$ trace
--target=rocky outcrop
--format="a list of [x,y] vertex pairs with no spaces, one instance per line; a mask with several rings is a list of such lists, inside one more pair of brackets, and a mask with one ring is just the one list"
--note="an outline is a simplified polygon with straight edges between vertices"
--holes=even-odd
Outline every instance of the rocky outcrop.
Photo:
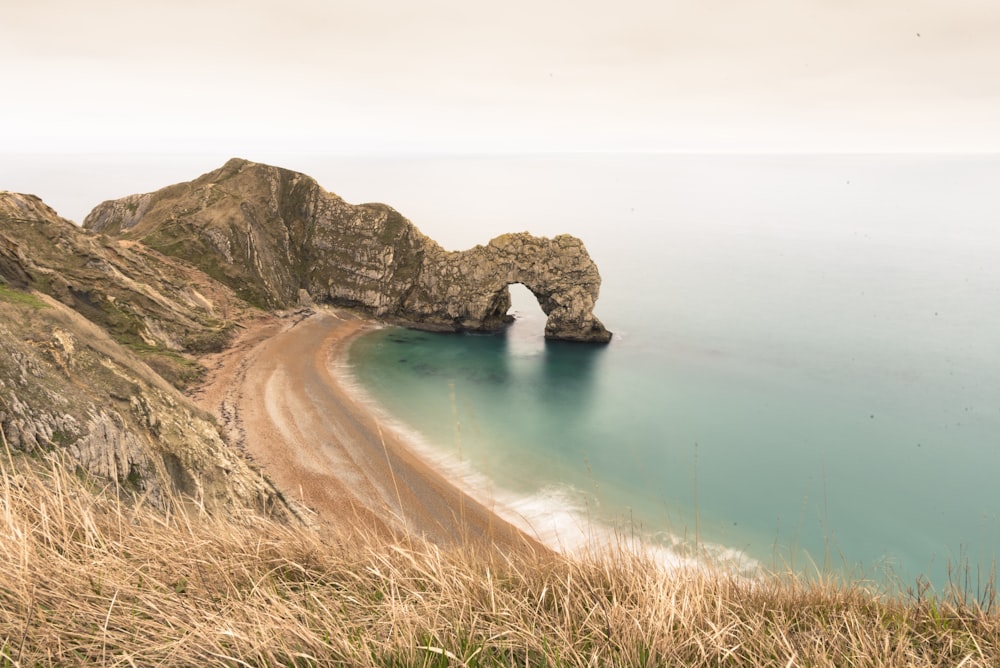
[[425,326],[438,326],[445,329],[496,329],[511,320],[507,313],[511,303],[509,284],[520,283],[530,290],[547,316],[545,335],[548,339],[594,342],[606,342],[612,337],[593,313],[601,282],[597,268],[579,239],[565,234],[552,239],[535,237],[525,232],[498,236],[486,245],[460,252],[428,254],[411,291],[401,305],[399,317],[416,321]]
[[163,509],[180,499],[194,500],[201,508],[233,515],[262,513],[291,519],[295,514],[269,482],[225,442],[213,418],[196,408],[177,388],[185,373],[197,377],[201,367],[193,353],[218,348],[228,342],[227,312],[232,318],[249,310],[230,291],[195,268],[133,244],[90,234],[61,218],[35,196],[0,192],[0,449],[6,463],[18,454],[55,457],[113,489]]
[[612,336],[592,313],[600,288],[600,275],[581,241],[566,235],[551,240],[524,234],[505,235],[467,251],[447,252],[394,209],[382,204],[351,205],[321,187],[307,175],[237,159],[193,181],[100,204],[85,218],[84,227],[110,235],[138,240],[164,254],[184,258],[226,284],[251,303],[264,307],[290,307],[302,298],[365,309],[375,315],[409,326],[439,330],[497,330],[509,322],[509,284],[522,283],[534,293],[548,318],[545,333],[547,338],[605,343]]
[[0,280],[15,288],[32,288],[52,296],[110,333],[119,343],[128,346],[163,376],[181,388],[199,379],[203,371],[191,355],[221,349],[230,341],[237,320],[249,308],[233,292],[183,260],[163,255],[140,244],[87,233],[60,216],[35,196],[0,191]]
[[193,500],[206,510],[235,515],[258,512],[290,520],[294,515],[273,485],[226,445],[214,421],[103,331],[61,303],[38,293],[13,296],[9,287],[0,294],[0,447],[9,448],[7,457],[20,453],[37,457],[47,453],[94,478],[112,483],[111,489],[140,498],[152,506],[166,509],[176,500]]

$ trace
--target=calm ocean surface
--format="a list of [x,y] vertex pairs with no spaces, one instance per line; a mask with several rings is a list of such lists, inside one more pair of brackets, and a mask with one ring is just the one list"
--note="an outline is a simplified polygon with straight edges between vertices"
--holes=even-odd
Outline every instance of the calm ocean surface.
[[[971,565],[971,578],[991,572],[1000,553],[1000,224],[1000,156],[581,156],[553,158],[429,158],[365,163],[356,180],[381,169],[390,202],[448,248],[469,247],[502,231],[569,232],[584,239],[605,280],[596,312],[616,336],[607,348],[543,342],[543,315],[526,289],[514,286],[516,324],[504,335],[438,335],[388,328],[359,339],[351,349],[351,372],[370,394],[429,447],[476,473],[495,499],[524,511],[539,528],[571,544],[580,524],[613,525],[667,545],[687,541],[728,548],[767,566],[824,569],[910,585],[923,573],[939,589],[947,583],[948,566]],[[320,182],[354,202],[335,186],[348,175],[331,175]]]

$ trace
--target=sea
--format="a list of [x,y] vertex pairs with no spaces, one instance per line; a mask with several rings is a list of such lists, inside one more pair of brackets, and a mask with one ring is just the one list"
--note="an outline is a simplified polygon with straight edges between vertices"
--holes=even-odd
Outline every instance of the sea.
[[[526,231],[546,237],[566,233],[582,238],[604,279],[595,313],[615,335],[606,346],[544,341],[544,314],[524,286],[512,285],[514,324],[500,334],[436,334],[385,326],[358,339],[349,350],[348,369],[355,383],[461,483],[562,548],[572,550],[595,535],[614,536],[683,557],[702,554],[737,567],[868,581],[905,591],[957,587],[976,596],[996,574],[1000,538],[1000,155],[854,154],[632,154],[547,155],[278,156],[273,162],[314,176],[323,186],[352,202],[381,201],[390,204],[449,250],[465,249],[505,232]],[[146,190],[214,169],[219,161]]]
[[523,514],[527,523],[571,549],[596,526],[677,551],[703,550],[744,567],[846,577],[917,590],[923,582],[942,592],[952,585],[982,591],[1000,556],[1000,193],[1000,156],[880,155],[594,155],[416,160],[395,168],[421,205],[403,213],[449,248],[468,247],[502,231],[573,234],[584,240],[604,279],[596,313],[615,335],[608,346],[545,342],[543,312],[524,286],[513,286],[515,324],[499,335],[448,335],[384,328],[357,341],[349,352],[352,374],[371,396],[426,444],[471,469],[482,493]]

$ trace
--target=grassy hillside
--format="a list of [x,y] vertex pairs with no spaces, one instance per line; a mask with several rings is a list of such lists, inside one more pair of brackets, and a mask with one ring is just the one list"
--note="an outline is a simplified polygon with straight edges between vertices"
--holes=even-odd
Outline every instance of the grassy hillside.
[[666,666],[1000,666],[1000,622],[994,589],[981,592],[979,601],[957,593],[942,599],[881,597],[857,586],[776,578],[751,581],[702,570],[663,571],[653,560],[610,547],[605,553],[578,560],[549,555],[507,557],[472,545],[446,551],[420,542],[390,542],[372,535],[326,536],[257,518],[247,525],[193,513],[165,515],[143,507],[128,507],[50,460],[13,457],[0,448],[0,665],[127,665],[578,666],[605,665]]

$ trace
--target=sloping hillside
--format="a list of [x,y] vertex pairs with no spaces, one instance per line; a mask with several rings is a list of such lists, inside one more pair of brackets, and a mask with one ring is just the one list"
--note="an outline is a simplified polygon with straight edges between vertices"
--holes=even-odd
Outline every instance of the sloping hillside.
[[60,217],[36,197],[0,192],[0,434],[10,451],[32,455],[55,451],[80,471],[106,481],[122,493],[138,495],[161,509],[174,494],[226,512],[263,512],[291,518],[289,509],[271,484],[223,441],[213,417],[196,408],[179,390],[202,377],[204,371],[195,354],[225,347],[238,320],[254,316],[252,309],[199,270],[135,244],[88,233]]

